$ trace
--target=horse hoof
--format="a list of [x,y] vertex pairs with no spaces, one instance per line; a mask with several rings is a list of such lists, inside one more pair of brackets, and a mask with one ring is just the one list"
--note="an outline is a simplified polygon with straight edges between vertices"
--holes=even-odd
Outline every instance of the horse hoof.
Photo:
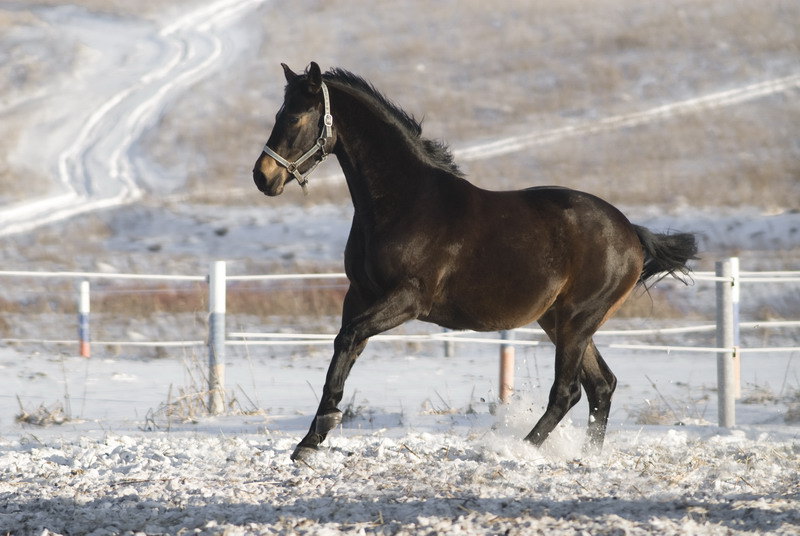
[[337,411],[330,413],[316,416],[316,424],[315,431],[317,434],[324,435],[339,425],[342,421],[342,412],[337,410]]
[[317,450],[317,448],[300,445],[298,445],[295,449],[290,458],[293,462],[303,462],[308,460]]
[[584,443],[582,450],[583,455],[588,456],[593,456],[600,455],[603,450],[603,440],[591,439]]

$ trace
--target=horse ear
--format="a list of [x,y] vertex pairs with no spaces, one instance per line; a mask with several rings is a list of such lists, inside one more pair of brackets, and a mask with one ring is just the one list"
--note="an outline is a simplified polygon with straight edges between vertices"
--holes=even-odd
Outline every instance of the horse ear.
[[309,66],[307,71],[309,87],[309,93],[315,94],[319,92],[321,87],[322,81],[322,76],[320,68],[317,63],[312,61]]
[[282,68],[283,68],[287,83],[290,83],[294,81],[298,76],[298,75],[291,70],[285,63],[281,63]]

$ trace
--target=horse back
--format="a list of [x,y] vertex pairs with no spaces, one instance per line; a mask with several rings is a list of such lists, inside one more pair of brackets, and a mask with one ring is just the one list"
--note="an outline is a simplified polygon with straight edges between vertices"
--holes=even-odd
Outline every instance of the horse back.
[[618,286],[626,293],[635,283],[642,269],[641,245],[631,223],[617,208],[594,195],[561,187],[536,187],[518,191],[494,192],[475,188],[467,195],[461,211],[451,213],[454,224],[449,227],[449,239],[440,241],[438,246],[456,252],[441,266],[448,270],[438,286],[443,319],[436,316],[437,307],[433,307],[433,318],[438,324],[450,317],[458,318],[455,326],[483,330],[506,329],[535,321],[559,300],[585,301],[590,299],[598,290]]
[[352,283],[368,301],[403,281],[411,279],[425,292],[426,312],[421,318],[447,327],[486,330],[506,329],[535,321],[567,291],[574,295],[573,289],[602,287],[612,277],[638,278],[641,268],[641,246],[630,222],[615,207],[593,195],[562,187],[536,187],[523,190],[499,192],[480,189],[459,177],[441,181],[406,205],[398,206],[395,214],[374,222],[355,216],[345,255],[345,266]]

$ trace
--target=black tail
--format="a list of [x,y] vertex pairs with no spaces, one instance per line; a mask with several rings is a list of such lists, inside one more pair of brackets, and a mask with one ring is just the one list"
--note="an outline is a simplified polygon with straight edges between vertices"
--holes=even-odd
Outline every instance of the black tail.
[[678,273],[687,276],[690,270],[686,265],[689,260],[696,259],[697,247],[695,235],[688,233],[662,234],[654,233],[644,227],[633,225],[642,245],[645,255],[644,267],[639,279],[640,284],[645,285],[650,278],[662,274],[659,279],[669,275],[686,282]]

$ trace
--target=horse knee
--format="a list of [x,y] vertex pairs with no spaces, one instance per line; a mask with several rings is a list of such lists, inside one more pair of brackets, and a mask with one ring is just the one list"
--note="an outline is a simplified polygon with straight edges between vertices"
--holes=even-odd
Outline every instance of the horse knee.
[[349,353],[355,345],[355,337],[352,329],[342,329],[337,335],[334,340],[334,352],[342,352]]

